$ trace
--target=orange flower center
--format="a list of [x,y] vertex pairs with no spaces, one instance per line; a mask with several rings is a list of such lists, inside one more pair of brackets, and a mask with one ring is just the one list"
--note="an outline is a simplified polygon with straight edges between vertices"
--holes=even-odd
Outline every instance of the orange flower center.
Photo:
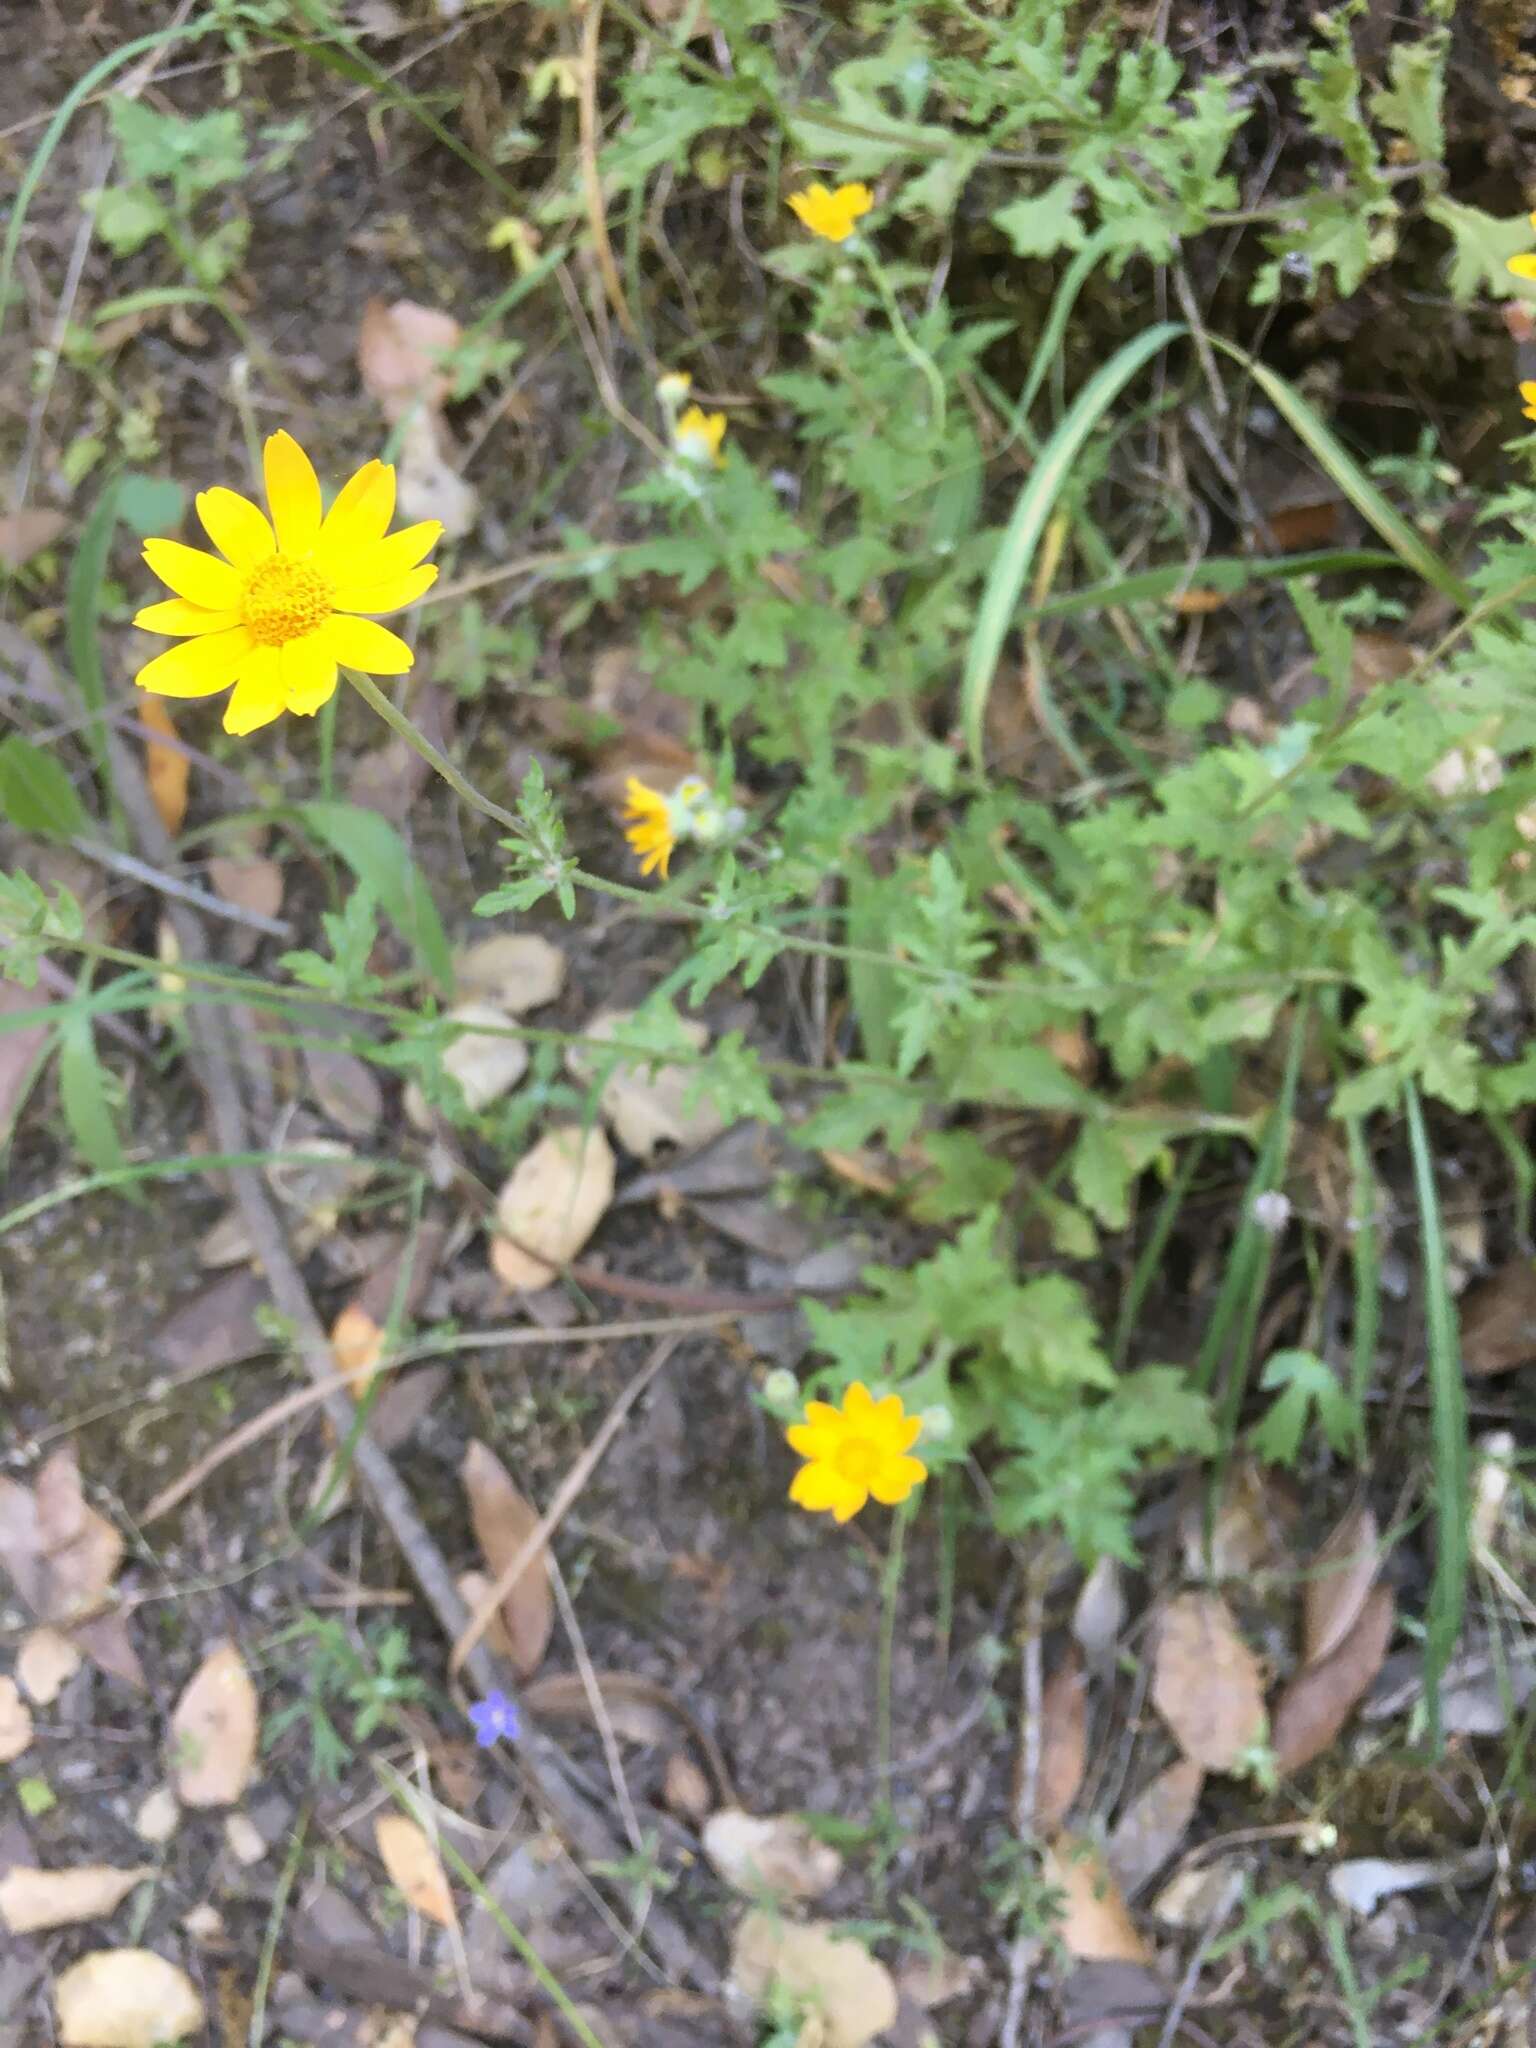
[[332,587],[310,563],[278,554],[260,565],[249,576],[242,595],[241,620],[259,645],[275,647],[313,631],[332,611],[334,593]]
[[839,1447],[834,1458],[836,1468],[843,1477],[859,1486],[867,1486],[881,1465],[881,1453],[875,1444],[865,1438],[850,1438]]

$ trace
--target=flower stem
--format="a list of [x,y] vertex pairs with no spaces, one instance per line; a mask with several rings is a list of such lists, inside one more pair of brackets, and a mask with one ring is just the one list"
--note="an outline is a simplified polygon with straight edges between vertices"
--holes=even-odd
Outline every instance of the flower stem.
[[520,838],[526,836],[516,816],[477,791],[448,759],[377,686],[370,676],[349,669],[343,671],[351,685],[363,699],[406,744],[472,808],[515,833]]
[[930,354],[925,351],[912,333],[889,281],[873,249],[860,237],[859,245],[866,267],[875,286],[899,344],[926,380],[931,398],[931,422],[936,439],[943,433],[946,416],[946,401],[942,376]]
[[877,1686],[876,1766],[878,1784],[889,1786],[892,1755],[892,1720],[893,1658],[897,1608],[902,1576],[905,1534],[912,1510],[910,1504],[902,1504],[893,1515],[889,1545],[882,1586],[882,1609]]

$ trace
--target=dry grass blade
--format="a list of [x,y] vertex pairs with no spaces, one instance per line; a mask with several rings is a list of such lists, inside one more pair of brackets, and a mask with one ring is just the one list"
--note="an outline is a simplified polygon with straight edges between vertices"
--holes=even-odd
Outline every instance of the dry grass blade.
[[562,1482],[544,1516],[525,1532],[515,1549],[498,1562],[485,1552],[496,1581],[490,1593],[480,1602],[451,1651],[449,1673],[455,1677],[516,1584],[520,1582],[531,1560],[543,1551],[617,1433],[631,1407],[670,1358],[680,1339],[675,1336],[662,1339],[645,1368],[625,1388],[595,1435]]

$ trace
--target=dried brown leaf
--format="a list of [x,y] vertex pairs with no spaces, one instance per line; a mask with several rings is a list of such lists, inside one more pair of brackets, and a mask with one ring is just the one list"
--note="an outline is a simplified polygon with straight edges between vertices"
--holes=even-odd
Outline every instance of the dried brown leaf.
[[899,2001],[891,1974],[857,1942],[820,1923],[790,1923],[777,1912],[753,1910],[744,1917],[733,1940],[731,1970],[734,1981],[753,2002],[764,2003],[776,1986],[792,2000],[808,2009],[820,2031],[801,2037],[823,2048],[864,2048],[896,2020]]
[[1271,1742],[1281,1770],[1288,1772],[1302,1768],[1330,1747],[1380,1671],[1391,1637],[1396,1610],[1391,1588],[1378,1584],[1368,1595],[1349,1634],[1328,1657],[1301,1670],[1284,1689],[1274,1712]]
[[458,539],[470,531],[479,512],[478,492],[458,472],[444,425],[435,413],[412,413],[402,424],[398,490],[400,516],[408,522],[432,519],[441,522],[446,539]]
[[782,1901],[817,1898],[827,1891],[842,1872],[842,1858],[832,1846],[817,1839],[804,1821],[793,1815],[755,1816],[737,1808],[723,1808],[711,1815],[701,1832],[705,1853],[718,1875],[735,1890],[751,1898],[768,1894]]
[[560,949],[536,934],[497,933],[454,954],[455,992],[461,1002],[486,1001],[515,1017],[554,1001],[565,987],[566,957]]
[[1151,1697],[1185,1756],[1208,1771],[1230,1771],[1259,1740],[1265,1727],[1263,1690],[1258,1664],[1241,1637],[1226,1602],[1211,1592],[1189,1592],[1176,1597],[1165,1610],[1159,1627]]
[[45,1461],[35,1475],[33,1489],[45,1574],[41,1619],[63,1625],[102,1609],[124,1555],[124,1540],[114,1526],[85,1501],[74,1445],[64,1444]]
[[663,1800],[669,1810],[683,1819],[695,1823],[701,1822],[710,1809],[711,1793],[708,1779],[698,1765],[682,1751],[677,1751],[668,1759],[663,1782]]
[[34,1730],[32,1715],[14,1680],[8,1677],[0,1677],[0,1765],[12,1762],[30,1746]]
[[139,1691],[147,1691],[147,1681],[130,1635],[127,1616],[122,1610],[117,1609],[75,1626],[71,1632],[84,1655],[101,1670]]
[[615,1157],[602,1131],[573,1125],[553,1129],[521,1159],[497,1197],[498,1236],[492,1239],[491,1264],[504,1285],[515,1290],[547,1287],[562,1267],[584,1247],[612,1200],[615,1178]]
[[1069,1953],[1080,1960],[1102,1960],[1147,1963],[1152,1953],[1134,1923],[1122,1895],[1100,1853],[1082,1839],[1064,1834],[1048,1849],[1045,1860],[1046,1883],[1063,1895],[1062,1917],[1057,1931]]
[[1186,1572],[1191,1579],[1220,1581],[1229,1578],[1245,1579],[1260,1571],[1276,1568],[1290,1557],[1290,1535],[1299,1514],[1299,1505],[1286,1480],[1255,1458],[1244,1456],[1232,1462],[1223,1481],[1207,1541],[1205,1491],[1202,1485],[1188,1488],[1180,1511],[1180,1535]]
[[[601,1111],[626,1151],[648,1161],[663,1143],[691,1151],[719,1137],[726,1123],[706,1093],[696,1095],[699,1069],[684,1065],[650,1065],[637,1061],[614,1064],[603,1083],[599,1100]],[[610,1057],[600,1050],[616,1038],[622,1039],[634,1018],[632,1010],[599,1012],[584,1028],[582,1040],[567,1051],[567,1067],[576,1079],[587,1082],[608,1067]],[[708,1043],[708,1029],[695,1018],[679,1019],[686,1042],[701,1052]]]
[[66,515],[56,510],[39,507],[24,507],[19,511],[0,515],[0,567],[15,571],[56,540],[67,524]]
[[361,1399],[376,1375],[384,1354],[385,1338],[383,1330],[359,1301],[354,1301],[341,1311],[332,1327],[329,1340],[337,1369],[345,1378],[349,1390],[355,1399]]
[[304,1057],[313,1099],[331,1122],[354,1138],[369,1137],[378,1127],[384,1111],[383,1091],[374,1069],[365,1060],[341,1047],[305,1046]]
[[124,1869],[91,1864],[58,1871],[47,1871],[16,1864],[0,1878],[0,1920],[12,1935],[24,1935],[110,1916],[136,1885],[156,1875],[152,1865]]
[[208,865],[209,878],[216,892],[227,901],[260,916],[276,918],[281,910],[284,894],[284,873],[276,861],[260,857],[245,859],[224,855],[210,857]]
[[1177,1849],[1194,1818],[1205,1777],[1202,1767],[1182,1758],[1160,1772],[1124,1810],[1107,1846],[1107,1860],[1127,1899],[1135,1897]]
[[1330,1656],[1351,1632],[1378,1573],[1381,1563],[1378,1526],[1370,1507],[1362,1502],[1352,1505],[1317,1552],[1303,1589],[1303,1663],[1311,1666]]
[[460,323],[449,314],[404,299],[389,303],[374,297],[366,303],[360,324],[357,354],[364,387],[392,424],[420,405],[434,412],[445,404],[452,385],[451,374],[443,369],[443,359],[457,347],[463,335]]
[[442,1070],[458,1083],[470,1113],[478,1113],[517,1086],[529,1067],[529,1051],[523,1040],[515,1035],[516,1028],[511,1013],[483,999],[459,1003],[448,1014],[448,1022],[461,1027],[448,1043],[442,1055]]
[[81,1666],[82,1654],[70,1636],[54,1628],[43,1626],[30,1631],[23,1641],[17,1655],[16,1674],[24,1690],[35,1704],[51,1705],[62,1688]]
[[1040,1706],[1040,1748],[1033,1825],[1040,1834],[1054,1833],[1071,1807],[1081,1787],[1087,1761],[1087,1680],[1080,1651],[1073,1644],[1043,1688]]
[[143,1949],[115,1949],[88,1954],[58,1977],[53,1989],[61,2048],[153,2048],[197,2034],[206,2017],[200,1994],[182,1969]]
[[[493,1583],[497,1583],[538,1526],[539,1515],[516,1487],[502,1463],[485,1444],[473,1440],[466,1451],[460,1474],[469,1502],[473,1529]],[[510,1644],[512,1662],[519,1676],[526,1678],[539,1668],[553,1628],[554,1607],[547,1555],[541,1550],[527,1565],[503,1600],[501,1610]]]
[[180,1698],[171,1718],[172,1758],[178,1796],[185,1806],[203,1808],[233,1805],[242,1797],[254,1774],[259,1732],[259,1704],[255,1688],[236,1647],[225,1641],[210,1651]]
[[[168,835],[174,838],[178,834],[185,819],[188,804],[191,759],[176,747],[163,745],[151,740],[146,742],[146,779],[155,808]],[[156,696],[146,696],[135,706],[138,722],[173,741],[178,737],[174,720],[164,701]]]
[[414,1910],[442,1926],[455,1926],[457,1917],[451,1890],[440,1860],[428,1837],[415,1821],[402,1814],[379,1815],[375,1823],[375,1843],[390,1880]]
[[1116,1559],[1102,1555],[1085,1580],[1073,1609],[1072,1634],[1094,1671],[1099,1674],[1107,1670],[1127,1618],[1127,1605],[1124,1587],[1124,1569]]
[[1536,1358],[1536,1261],[1519,1257],[1503,1265],[1467,1293],[1461,1305],[1461,1346],[1464,1370],[1472,1377],[1491,1376],[1512,1370]]

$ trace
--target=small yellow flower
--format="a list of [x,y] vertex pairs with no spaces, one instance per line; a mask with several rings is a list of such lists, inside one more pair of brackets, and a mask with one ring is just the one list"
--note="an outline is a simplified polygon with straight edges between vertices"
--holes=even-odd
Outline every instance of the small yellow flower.
[[1536,422],[1536,381],[1527,380],[1520,383],[1519,394],[1523,402],[1523,416]]
[[[1507,259],[1507,269],[1518,278],[1529,281],[1536,281],[1536,253],[1522,253]],[[1531,226],[1536,230],[1536,212],[1531,217]]]
[[632,775],[626,782],[624,817],[626,821],[625,836],[640,863],[643,877],[658,868],[664,879],[668,876],[670,859],[678,839],[672,806],[667,798]]
[[655,388],[658,401],[669,411],[673,410],[687,399],[692,387],[692,375],[685,371],[668,371],[658,377]]
[[422,521],[385,537],[395,506],[395,471],[379,461],[369,462],[348,481],[323,517],[320,485],[307,455],[289,434],[278,431],[264,445],[264,473],[271,520],[248,498],[220,486],[197,496],[197,513],[218,555],[162,537],[145,541],[144,560],[176,595],[138,611],[134,624],[180,642],[151,660],[134,677],[138,688],[178,699],[209,696],[234,686],[222,721],[230,733],[247,734],[288,712],[311,716],[335,693],[339,664],[377,675],[403,674],[413,666],[413,652],[402,639],[364,614],[393,612],[423,596],[438,572],[421,562],[443,533],[440,521]]
[[789,195],[787,202],[804,226],[815,235],[835,243],[843,243],[853,234],[856,222],[871,210],[874,202],[870,189],[862,183],[845,184],[831,190],[816,181],[805,192]]
[[796,1475],[790,1489],[790,1499],[810,1512],[830,1512],[839,1524],[850,1520],[872,1496],[884,1506],[899,1505],[928,1475],[923,1461],[908,1454],[923,1429],[921,1416],[906,1416],[900,1397],[893,1393],[876,1402],[863,1382],[849,1386],[841,1409],[820,1401],[807,1402],[805,1422],[791,1426],[786,1433],[791,1449],[809,1461]]
[[677,454],[686,460],[702,465],[724,466],[724,459],[721,447],[727,428],[727,420],[724,412],[708,413],[695,404],[682,414],[673,431],[673,445]]

